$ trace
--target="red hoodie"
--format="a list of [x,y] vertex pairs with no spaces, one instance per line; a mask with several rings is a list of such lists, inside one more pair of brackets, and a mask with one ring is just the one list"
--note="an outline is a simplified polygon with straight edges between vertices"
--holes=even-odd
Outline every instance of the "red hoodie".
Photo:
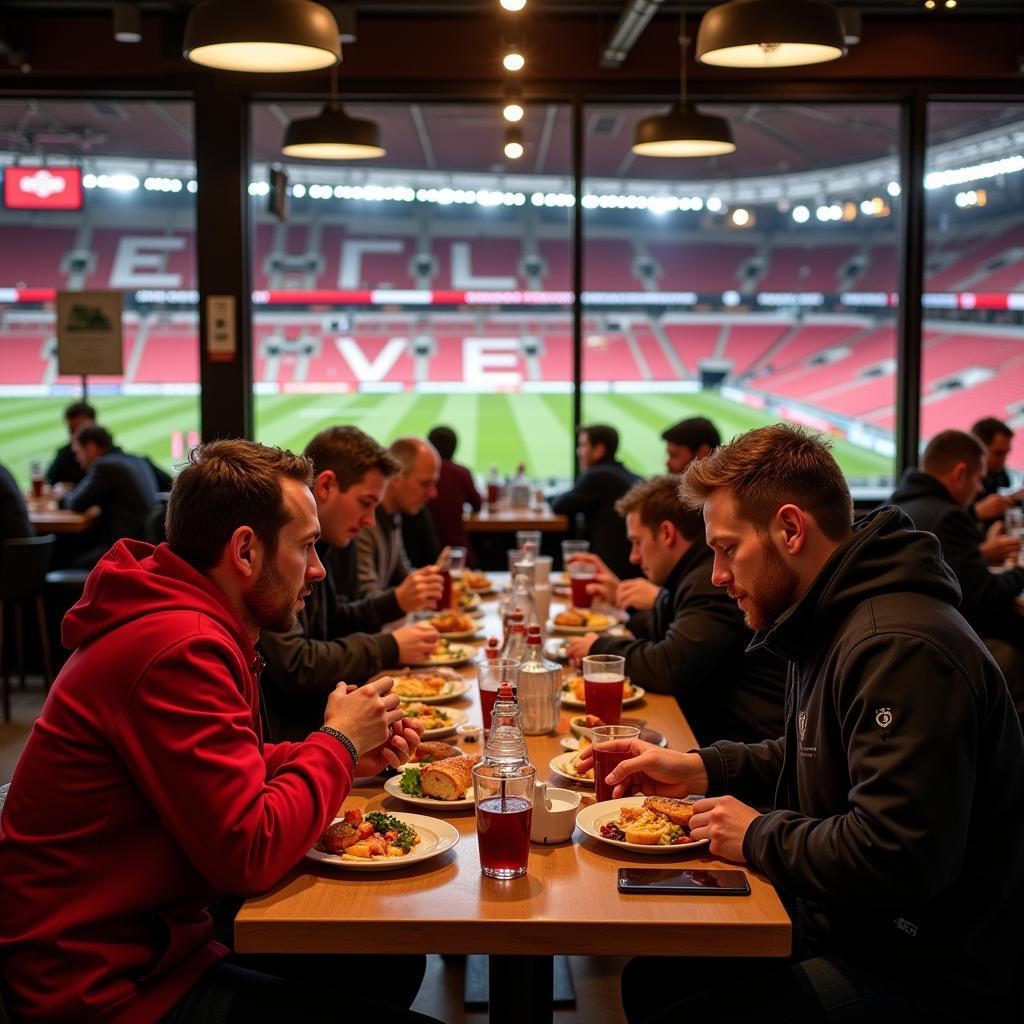
[[295,865],[331,820],[351,787],[352,762],[342,746],[327,734],[313,733],[304,743],[262,744],[257,681],[260,661],[242,623],[214,584],[163,546],[121,540],[90,574],[83,596],[63,622],[63,642],[75,651],[54,684],[17,766],[0,822],[0,954],[15,1017],[29,1021],[151,1022],[163,1015],[226,950],[211,938],[212,923],[205,907],[217,891],[245,896],[265,891]]

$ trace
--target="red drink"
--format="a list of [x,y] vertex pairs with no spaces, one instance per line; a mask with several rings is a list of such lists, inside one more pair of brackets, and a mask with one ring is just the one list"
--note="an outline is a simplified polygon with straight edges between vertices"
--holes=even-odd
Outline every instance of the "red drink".
[[601,801],[613,799],[613,787],[604,782],[608,774],[621,762],[633,756],[629,751],[618,751],[595,745],[594,750],[595,765],[594,770],[596,790],[596,800]]
[[600,673],[584,679],[585,714],[599,717],[605,724],[612,725],[620,723],[624,684],[624,677],[616,673]]
[[45,479],[41,476],[37,476],[33,475],[31,482],[33,496],[37,499],[42,497],[44,488]]
[[482,871],[492,877],[511,878],[525,873],[527,864],[532,813],[532,806],[528,800],[518,797],[505,797],[504,804],[499,796],[488,798],[477,804],[476,813],[479,850]]
[[[497,697],[498,692],[498,688],[492,689],[486,689],[481,685],[480,692],[480,696],[483,721],[483,726],[485,733],[490,730],[493,707]],[[512,684],[513,696],[516,694],[516,687]]]
[[442,610],[452,608],[452,578],[450,572],[443,570],[439,573],[442,581],[442,590],[438,606]]
[[587,608],[591,607],[593,600],[593,595],[587,592],[587,586],[595,581],[595,576],[588,577],[570,577],[572,603],[575,608]]
[[487,503],[492,507],[497,506],[501,498],[501,486],[500,482],[489,482],[487,486]]

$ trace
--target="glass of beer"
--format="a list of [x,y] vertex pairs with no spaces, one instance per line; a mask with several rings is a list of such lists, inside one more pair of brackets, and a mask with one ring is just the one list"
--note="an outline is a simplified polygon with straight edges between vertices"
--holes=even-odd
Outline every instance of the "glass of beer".
[[618,764],[632,756],[626,748],[629,741],[640,738],[640,727],[620,725],[605,725],[592,728],[592,740],[594,755],[594,773],[597,801],[612,800],[613,787],[605,782],[606,777]]
[[624,670],[625,660],[623,656],[600,654],[585,656],[582,660],[582,670],[584,682],[585,713],[599,718],[607,725],[616,725],[620,723],[625,676]]
[[478,763],[472,768],[481,872],[488,877],[498,879],[512,879],[525,874],[527,869],[536,769],[530,764],[507,766]]
[[591,607],[594,597],[587,589],[590,584],[595,582],[597,571],[595,566],[589,562],[574,561],[567,566],[570,579],[571,597],[573,607],[585,609]]

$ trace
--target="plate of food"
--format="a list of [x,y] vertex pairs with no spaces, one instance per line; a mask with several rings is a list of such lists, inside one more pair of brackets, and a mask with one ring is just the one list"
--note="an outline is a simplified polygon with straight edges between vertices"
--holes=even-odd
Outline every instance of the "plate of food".
[[[563,682],[561,701],[563,707],[585,709],[585,693],[583,676],[576,672],[567,675]],[[641,687],[633,685],[627,676],[623,688],[623,707],[630,706],[637,704],[644,698],[646,691]]]
[[609,615],[587,609],[569,608],[554,616],[549,626],[552,632],[576,635],[582,635],[591,632],[605,632],[617,624],[618,620]]
[[468,719],[467,712],[452,708],[443,708],[437,705],[431,705],[421,702],[411,702],[403,705],[402,710],[406,717],[420,722],[424,728],[422,738],[426,740],[434,740],[454,733],[458,726]]
[[470,755],[458,754],[448,758],[422,763],[405,765],[399,774],[391,777],[385,782],[384,789],[389,795],[413,805],[443,809],[464,809],[474,806],[472,766],[479,761],[481,754]]
[[463,612],[480,612],[481,600],[476,592],[463,590],[458,590],[458,600],[459,610]]
[[453,670],[445,668],[412,670],[404,669],[382,674],[393,676],[395,680],[394,692],[404,701],[415,701],[426,704],[443,703],[456,699],[470,689],[470,683]]
[[472,660],[476,652],[473,647],[441,637],[434,651],[424,662],[412,664],[411,668],[423,668],[443,665],[448,666],[463,664]]
[[641,795],[596,803],[580,810],[576,822],[581,831],[593,838],[616,847],[643,854],[677,854],[710,844],[708,839],[694,840],[690,837],[688,823],[692,814],[693,803],[702,797],[694,796],[682,799],[656,796],[645,797]]
[[[606,724],[599,718],[592,715],[578,715],[570,718],[569,723],[573,736],[563,739],[562,744],[568,749],[578,749],[575,745],[569,747],[569,743],[576,744],[577,740],[585,738],[589,741],[592,737],[592,729],[597,726]],[[646,727],[645,721],[641,719],[622,718],[619,724],[628,726],[632,725],[641,729],[640,739],[644,742],[663,747],[668,747],[667,738],[659,731]]]
[[495,592],[495,587],[493,582],[485,573],[469,569],[463,571],[463,581],[466,587],[471,591],[477,594],[491,594]]
[[544,646],[544,651],[546,656],[551,659],[564,662],[568,660],[567,650],[570,640],[564,637],[555,637],[547,640]]
[[425,620],[436,628],[443,639],[452,640],[461,640],[473,638],[478,635],[479,623],[468,615],[461,612],[447,611]]
[[305,856],[311,860],[348,869],[367,871],[392,870],[425,861],[452,849],[459,841],[459,832],[447,822],[420,814],[371,812],[364,815],[362,811],[353,809],[335,819]]
[[578,785],[594,787],[594,777],[593,768],[581,776],[575,769],[576,763],[584,750],[590,745],[589,741],[581,741],[580,746],[577,750],[558,755],[549,762],[549,767],[554,774]]

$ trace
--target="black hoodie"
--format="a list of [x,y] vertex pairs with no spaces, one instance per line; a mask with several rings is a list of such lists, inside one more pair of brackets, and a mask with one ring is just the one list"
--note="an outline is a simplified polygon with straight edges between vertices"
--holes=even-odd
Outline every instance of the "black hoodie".
[[1024,898],[1024,737],[999,669],[956,609],[961,593],[932,536],[913,530],[905,514],[890,505],[855,524],[853,537],[835,551],[805,594],[752,647],[766,647],[788,659],[785,738],[754,745],[718,743],[701,751],[709,776],[709,794],[729,792],[751,804],[776,808],[753,821],[744,840],[744,857],[796,903],[797,949],[808,956],[832,949],[874,965],[923,1002],[968,1020],[983,1019],[1005,1002],[1021,957],[1016,933]]

